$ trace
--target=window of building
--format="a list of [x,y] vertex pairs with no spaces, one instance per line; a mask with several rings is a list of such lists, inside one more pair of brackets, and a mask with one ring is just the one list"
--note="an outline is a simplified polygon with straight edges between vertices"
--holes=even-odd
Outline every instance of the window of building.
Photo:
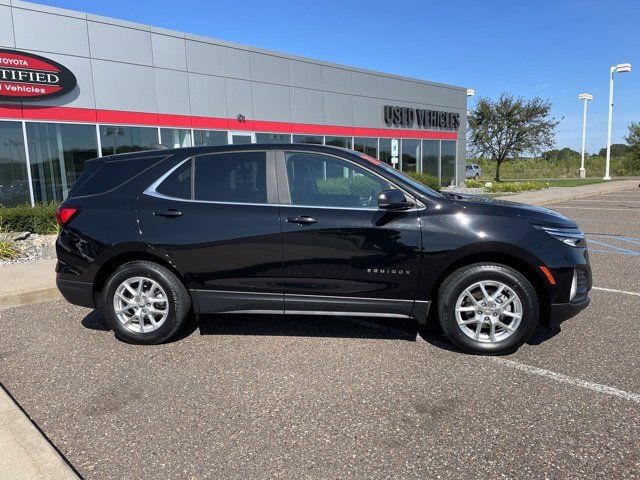
[[194,188],[193,197],[197,200],[248,203],[267,203],[266,164],[266,152],[241,152],[233,153],[196,156],[195,161]]
[[293,135],[293,143],[298,143],[317,144],[322,145],[323,143],[323,137],[318,135]]
[[440,161],[439,157],[440,141],[436,140],[422,140],[422,172],[429,175],[439,178],[440,176]]
[[84,170],[86,161],[98,156],[97,147],[96,130],[94,125],[81,125],[33,122],[26,125],[34,198],[35,202],[47,202],[51,201],[60,202],[66,198],[69,190],[74,183]]
[[169,148],[192,147],[191,130],[187,129],[161,128],[160,131],[161,144]]
[[0,124],[0,205],[5,206],[13,206],[30,203],[30,199],[28,177],[23,139],[22,123],[18,122],[6,122],[2,121]]
[[227,145],[228,141],[228,133],[225,131],[199,130],[194,130],[194,146],[212,146]]
[[443,186],[447,186],[454,182],[455,175],[456,146],[456,141],[441,141],[441,182]]
[[256,133],[256,143],[267,143],[286,144],[291,143],[291,134],[263,133]]
[[100,125],[100,135],[102,151],[102,155],[108,155],[138,151],[151,149],[153,145],[158,144],[158,134],[156,128]]
[[402,152],[400,157],[402,158],[401,162],[402,171],[407,172],[417,172],[417,162],[420,157],[420,140],[407,139],[403,139],[401,143]]
[[339,158],[319,154],[301,153],[285,153],[290,196],[293,205],[302,205],[332,207],[358,208],[373,207],[377,205],[377,194],[389,187],[389,183],[356,165]]
[[378,138],[370,138],[354,137],[354,145],[353,149],[360,152],[364,153],[374,158],[377,158],[377,152]]
[[329,136],[325,136],[325,145],[340,147],[345,148],[351,148],[351,137],[343,137]]
[[381,161],[390,165],[392,165],[391,158],[392,160],[391,151],[391,139],[383,138],[379,138],[379,154],[378,159]]

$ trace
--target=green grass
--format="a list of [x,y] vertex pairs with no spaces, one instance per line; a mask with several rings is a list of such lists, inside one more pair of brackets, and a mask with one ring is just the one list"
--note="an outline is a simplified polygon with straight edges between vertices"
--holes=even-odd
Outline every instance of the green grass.
[[0,241],[0,260],[7,260],[17,258],[19,252],[12,242],[5,241]]
[[[584,179],[574,178],[567,178],[545,179],[531,179],[533,180],[542,182],[547,183],[549,187],[572,187],[584,185],[588,185],[602,183],[605,181],[600,178],[588,178]],[[505,179],[505,181],[511,182],[519,180],[517,179]]]

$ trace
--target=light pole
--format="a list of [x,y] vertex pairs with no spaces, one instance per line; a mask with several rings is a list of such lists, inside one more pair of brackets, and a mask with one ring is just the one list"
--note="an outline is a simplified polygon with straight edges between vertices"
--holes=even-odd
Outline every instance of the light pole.
[[631,71],[631,63],[624,63],[610,67],[610,77],[609,100],[608,125],[607,148],[605,173],[604,180],[611,180],[610,173],[610,152],[611,142],[612,126],[613,104],[613,84],[614,72],[623,73]]
[[593,95],[587,93],[583,93],[578,96],[579,99],[584,101],[583,118],[582,140],[581,161],[581,166],[579,170],[579,178],[586,178],[586,173],[584,163],[585,153],[586,131],[587,107],[587,102],[593,100]]

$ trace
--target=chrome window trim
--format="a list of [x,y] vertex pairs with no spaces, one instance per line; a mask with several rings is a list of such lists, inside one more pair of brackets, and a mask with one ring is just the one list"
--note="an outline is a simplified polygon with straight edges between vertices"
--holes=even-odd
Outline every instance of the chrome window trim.
[[[339,207],[308,205],[296,205],[281,203],[267,203],[233,202],[217,201],[190,199],[174,197],[157,192],[158,186],[169,176],[186,162],[193,160],[197,157],[207,155],[215,155],[233,153],[262,152],[268,153],[268,150],[235,150],[232,152],[213,152],[197,154],[184,159],[167,171],[144,190],[142,194],[157,198],[179,202],[230,205],[263,206],[297,208],[307,208],[350,211],[386,211],[375,207]],[[403,210],[408,212],[414,210],[420,211],[427,208],[414,195],[409,193],[384,177],[348,159],[328,153],[321,153],[321,155],[325,155],[344,160],[362,168],[385,181],[415,200],[416,205],[410,209]],[[286,149],[286,152],[292,151],[302,153],[309,153],[309,151],[301,150],[295,150]],[[280,152],[284,158],[285,149],[271,150],[276,153]],[[286,187],[288,189],[288,178]]]

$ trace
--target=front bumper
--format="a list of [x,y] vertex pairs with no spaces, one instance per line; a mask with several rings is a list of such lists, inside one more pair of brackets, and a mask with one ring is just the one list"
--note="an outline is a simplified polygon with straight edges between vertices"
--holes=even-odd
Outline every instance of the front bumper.
[[75,305],[91,308],[95,308],[95,305],[93,293],[93,284],[88,282],[84,282],[72,280],[62,279],[58,277],[56,280],[56,284],[63,297],[69,302]]
[[590,298],[586,294],[577,298],[570,302],[562,303],[552,303],[550,309],[549,316],[548,327],[552,329],[556,328],[564,321],[575,316],[576,315],[590,304]]

